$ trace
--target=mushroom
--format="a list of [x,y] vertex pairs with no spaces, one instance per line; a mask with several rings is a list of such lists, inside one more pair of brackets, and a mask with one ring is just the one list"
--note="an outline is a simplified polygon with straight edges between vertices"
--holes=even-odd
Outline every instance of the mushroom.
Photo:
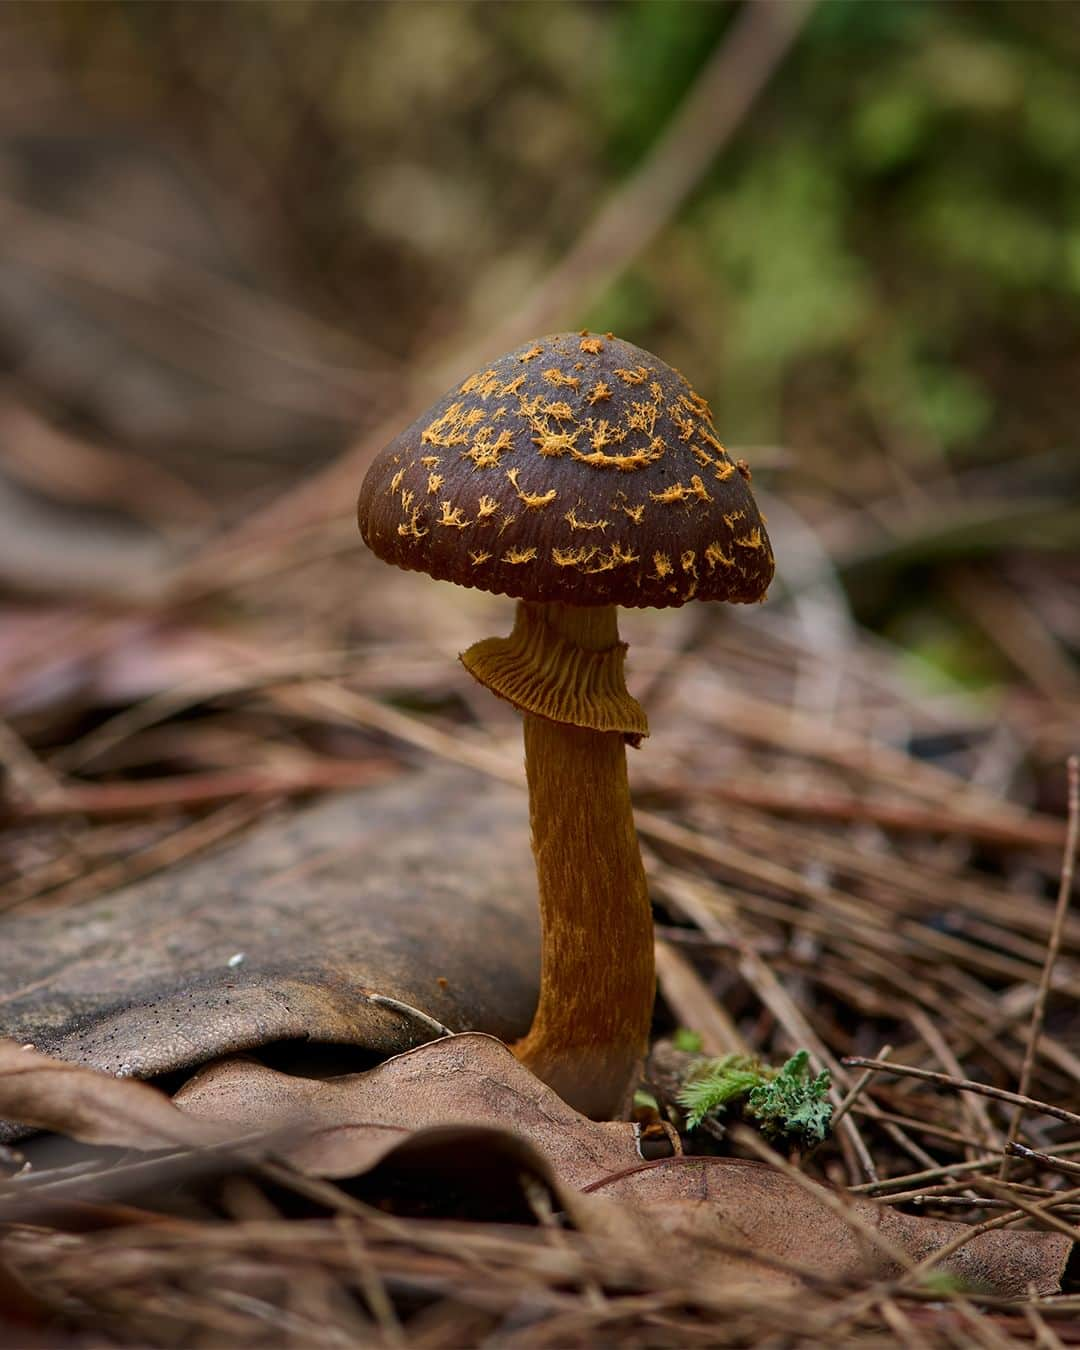
[[463,381],[386,447],[371,465],[359,494],[359,523],[365,542],[384,562],[518,599],[511,636],[481,640],[460,657],[472,676],[522,711],[532,839],[538,878],[542,936],[541,988],[532,1027],[513,1048],[519,1058],[577,1109],[599,1119],[624,1109],[646,1051],[655,989],[652,916],[628,790],[625,748],[649,734],[645,712],[627,690],[615,607],[678,607],[692,599],[754,602],[763,598],[775,568],[769,540],[750,490],[746,464],[732,461],[716,436],[708,405],[680,374],[651,354],[618,338],[585,333],[553,335],[525,344]]

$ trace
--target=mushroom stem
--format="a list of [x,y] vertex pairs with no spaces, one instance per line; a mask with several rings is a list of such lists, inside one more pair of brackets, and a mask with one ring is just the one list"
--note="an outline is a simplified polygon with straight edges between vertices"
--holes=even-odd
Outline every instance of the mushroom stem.
[[[524,736],[533,848],[538,877],[542,932],[541,989],[530,1032],[514,1046],[516,1055],[575,1108],[595,1118],[612,1118],[625,1108],[646,1049],[655,989],[652,919],[648,891],[633,819],[627,776],[624,736],[619,732],[590,730],[525,713]],[[548,627],[580,648],[601,652],[619,643],[615,606],[583,608],[552,604],[541,607]]]

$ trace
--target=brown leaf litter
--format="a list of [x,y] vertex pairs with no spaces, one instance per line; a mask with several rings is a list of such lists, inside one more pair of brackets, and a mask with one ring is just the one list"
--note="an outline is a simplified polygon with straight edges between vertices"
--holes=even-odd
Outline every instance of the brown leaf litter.
[[50,1054],[115,1073],[144,1077],[195,1067],[222,1055],[296,1037],[356,1046],[386,1055],[428,1039],[442,1027],[480,1028],[511,1040],[527,1027],[535,994],[538,929],[525,817],[512,796],[469,772],[444,768],[425,771],[270,818],[218,853],[69,911],[60,925],[51,913],[5,918],[3,974],[0,978],[0,1025],[5,1033]]
[[837,1202],[824,1188],[756,1162],[735,1158],[685,1157],[674,1143],[671,1158],[644,1162],[635,1125],[625,1122],[593,1123],[564,1104],[496,1039],[473,1033],[444,1038],[391,1058],[367,1072],[322,1081],[281,1073],[252,1060],[232,1059],[204,1068],[170,1101],[151,1087],[57,1062],[7,1043],[0,1047],[0,1109],[37,1125],[59,1126],[84,1141],[147,1149],[222,1142],[227,1125],[239,1139],[270,1130],[279,1133],[271,1154],[304,1175],[354,1183],[372,1170],[435,1154],[440,1161],[428,1174],[427,1186],[454,1188],[458,1170],[467,1177],[509,1156],[544,1183],[575,1230],[613,1242],[632,1263],[649,1258],[680,1268],[686,1278],[717,1282],[760,1283],[790,1293],[808,1281],[897,1280],[945,1244],[967,1239],[941,1263],[943,1271],[968,1287],[1003,1297],[1056,1290],[1073,1244],[1062,1233],[971,1232],[962,1224],[912,1217],[863,1199]]

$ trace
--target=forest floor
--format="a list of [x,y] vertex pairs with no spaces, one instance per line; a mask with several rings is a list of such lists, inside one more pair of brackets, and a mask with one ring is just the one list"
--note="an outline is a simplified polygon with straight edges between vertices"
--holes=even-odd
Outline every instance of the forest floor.
[[[408,1164],[366,1154],[347,1179],[253,1138],[223,1144],[190,1138],[169,1149],[124,1097],[96,1106],[67,1082],[28,1118],[85,1142],[57,1155],[14,1137],[2,1157],[0,1301],[13,1343],[49,1345],[812,1345],[1056,1345],[1080,1342],[1080,1296],[1033,1269],[1029,1288],[1003,1293],[934,1270],[917,1248],[898,1252],[851,1202],[872,1197],[894,1214],[968,1225],[958,1244],[988,1230],[1080,1236],[1080,917],[1067,907],[1076,842],[1076,762],[1067,770],[1072,703],[1027,685],[974,694],[931,687],[893,648],[857,628],[828,572],[773,607],[625,614],[631,685],[648,708],[653,732],[630,766],[656,917],[659,991],[642,1127],[663,1120],[687,1156],[766,1160],[794,1187],[822,1181],[841,1206],[829,1219],[868,1247],[857,1270],[831,1261],[817,1220],[765,1240],[761,1266],[733,1251],[731,1210],[722,1234],[689,1228],[670,1195],[644,1212],[643,1240],[575,1216],[576,1158],[594,1147],[581,1119],[564,1121],[563,1142],[515,1164],[467,1139]],[[352,849],[335,876],[348,905],[368,872],[405,871],[400,893],[430,914],[431,942],[412,934],[408,971],[378,953],[378,912],[360,981],[417,1012],[425,982],[461,985],[458,1002],[429,999],[419,1014],[512,1037],[527,1023],[535,942],[517,716],[470,681],[455,652],[510,625],[509,602],[384,568],[332,527],[188,566],[149,600],[79,607],[11,605],[3,673],[4,929],[19,970],[3,993],[7,1034],[49,1050],[90,1034],[85,1062],[111,1067],[94,1029],[155,1050],[136,1071],[175,1092],[193,1069],[239,1047],[249,1067],[325,1083],[430,1040],[434,1030],[326,1015],[318,981],[353,959],[310,860]],[[800,1048],[832,1078],[836,1120],[824,1145],[778,1153],[737,1114],[691,1132],[670,1088],[671,1039],[692,1030],[707,1056],[746,1055],[778,1067]],[[289,916],[272,898],[284,871],[308,917],[305,944],[277,954],[250,988],[296,999],[300,1021],[236,1033],[216,994]],[[467,918],[501,886],[525,916],[497,974],[486,969],[497,926],[462,936],[448,892]],[[183,1054],[153,1026],[189,965],[201,1008],[186,1020]],[[428,779],[440,763],[458,792],[476,792],[483,817],[450,810]],[[449,1099],[400,1112],[420,1132],[463,1113]],[[205,964],[205,909],[214,908],[213,951],[237,950],[228,963]],[[491,1127],[516,1126],[494,1102]]]

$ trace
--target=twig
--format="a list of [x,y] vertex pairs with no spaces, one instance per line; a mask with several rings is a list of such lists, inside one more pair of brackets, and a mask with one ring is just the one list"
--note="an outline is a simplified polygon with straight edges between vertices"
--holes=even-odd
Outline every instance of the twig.
[[[58,778],[41,761],[4,718],[0,717],[0,814],[11,816],[21,810],[26,802],[50,797],[59,790]],[[6,785],[2,780],[5,776],[8,781]]]
[[733,1021],[686,958],[668,943],[658,939],[655,944],[656,970],[661,993],[681,1023],[700,1034],[702,1052],[710,1057],[730,1054],[745,1055],[751,1053]]
[[362,992],[360,996],[366,1001],[374,1005],[384,1007],[424,1027],[434,1033],[435,1037],[440,1039],[454,1035],[452,1030],[419,1009],[402,1001],[378,993]]
[[[1068,830],[1054,920],[1032,1016],[1017,1093],[1022,1098],[1028,1095],[1039,1042],[1045,1019],[1046,1004],[1054,965],[1060,950],[1065,921],[1073,886],[1077,850],[1080,837],[1080,756],[1072,755],[1067,762],[1068,786]],[[1025,1108],[1023,1103],[1018,1102],[1010,1123],[1006,1144],[1014,1143],[1018,1137]],[[1006,1179],[1009,1168],[1009,1156],[1007,1151],[1002,1161],[1000,1176]]]
[[1059,1207],[1064,1207],[1080,1199],[1080,1187],[1060,1193],[1048,1199],[1032,1202],[1007,1183],[984,1177],[979,1180],[997,1197],[1006,1200],[1028,1216],[1038,1219],[1067,1236],[1074,1242],[1080,1242],[1080,1230],[1061,1219],[1051,1211]]
[[923,1190],[922,1183],[936,1180],[943,1177],[961,1177],[987,1170],[996,1165],[999,1156],[995,1153],[986,1157],[937,1165],[921,1171],[888,1178],[848,1188],[852,1191],[877,1196],[896,1187],[909,1187],[914,1183],[919,1183],[919,1187]]
[[[917,1005],[911,1004],[907,1011],[910,1021],[930,1049],[938,1058],[944,1070],[958,1078],[963,1077],[963,1071],[953,1051],[927,1014]],[[998,1147],[999,1137],[991,1121],[985,1102],[974,1094],[971,1098],[964,1096],[960,1097],[960,1106],[974,1135],[981,1136],[978,1146],[984,1149]],[[969,1148],[969,1157],[974,1150]]]
[[370,1258],[367,1247],[358,1225],[339,1213],[332,1220],[341,1236],[343,1244],[352,1257],[357,1279],[370,1312],[388,1344],[393,1347],[403,1346],[407,1343],[403,1329],[379,1271]]
[[1013,1140],[1006,1145],[1006,1151],[1011,1156],[1031,1161],[1037,1162],[1042,1166],[1069,1176],[1080,1176],[1080,1165],[1058,1156],[1052,1155],[1032,1149]]
[[[1056,1334],[1039,1314],[1038,1310],[1029,1303],[1022,1306],[1022,1312],[1035,1334],[1035,1344],[1038,1350],[1065,1350],[1065,1344]],[[1029,1293],[1034,1292],[1029,1285]]]
[[[852,1109],[858,1114],[872,1114],[875,1120],[896,1124],[907,1130],[927,1135],[969,1148],[977,1143],[971,1136],[931,1121],[920,1120],[898,1112],[892,1112],[879,1108],[872,1113],[868,1113],[866,1105],[857,1101]],[[888,1056],[881,1055],[882,1060]]]
[[[948,1188],[928,1188],[921,1192],[877,1197],[881,1204],[909,1204],[917,1208],[938,1207],[949,1209],[972,1209],[995,1210],[1013,1209],[1017,1208],[1010,1200],[998,1199],[980,1196],[959,1195],[949,1192]],[[1080,1206],[1071,1205],[1064,1208],[1066,1213],[1080,1217]]]
[[[937,1165],[923,1171],[890,1177],[876,1183],[863,1184],[849,1189],[878,1196],[890,1188],[917,1185],[917,1189],[923,1189],[922,1183],[944,1177],[963,1177],[988,1172],[998,1165],[999,1156],[996,1152],[981,1158]],[[1023,1183],[1014,1182],[1009,1184],[1039,1194],[1046,1189],[1028,1186]],[[1080,1150],[1080,1143],[1074,1145],[1062,1145],[1062,1153]],[[968,1184],[962,1180],[956,1183],[957,1187]]]
[[32,801],[12,803],[4,813],[10,821],[29,821],[74,815],[97,817],[137,817],[164,810],[210,805],[238,798],[249,799],[290,796],[313,791],[347,788],[367,784],[391,771],[397,766],[385,759],[354,761],[313,758],[310,762],[276,768],[259,766],[229,771],[181,774],[161,779],[145,779],[126,782],[64,786]]
[[843,794],[818,791],[801,792],[743,779],[704,786],[697,789],[707,796],[777,814],[838,823],[865,821],[895,832],[955,836],[981,841],[1005,848],[1059,848],[1065,836],[1065,824],[1054,817],[1032,813],[1025,819],[991,819],[972,813],[952,813],[944,807],[932,809],[915,804],[874,800]]
[[883,1298],[879,1304],[882,1317],[899,1342],[911,1350],[930,1350],[930,1344],[918,1331],[907,1316],[895,1301],[889,1298]]
[[1064,1109],[1015,1093],[970,1080],[954,1078],[948,1075],[898,1064],[859,1057],[846,1057],[841,1061],[846,1067],[868,1068],[874,1071],[899,1076],[916,1078],[960,1091],[970,1091],[998,1100],[1021,1105],[1026,1109],[1053,1117],[1080,1127],[1080,1116]]
[[[866,1070],[856,1081],[839,1104],[833,1114],[830,1124],[834,1128],[853,1106],[872,1077],[872,1070]],[[877,1057],[881,1060],[886,1060],[891,1053],[894,1047],[888,1044],[883,1046]]]
[[[931,1204],[964,1205],[975,1208],[993,1208],[996,1202],[984,1200],[974,1186],[976,1182],[984,1183],[987,1178],[980,1176],[927,1187],[875,1195],[871,1197],[883,1204],[893,1206],[912,1204]],[[1015,1183],[1004,1183],[1035,1201],[1047,1198],[1052,1193],[1043,1188],[1015,1187]],[[996,1157],[984,1171],[989,1171],[996,1163]],[[1079,1212],[1080,1208],[1073,1206]]]

